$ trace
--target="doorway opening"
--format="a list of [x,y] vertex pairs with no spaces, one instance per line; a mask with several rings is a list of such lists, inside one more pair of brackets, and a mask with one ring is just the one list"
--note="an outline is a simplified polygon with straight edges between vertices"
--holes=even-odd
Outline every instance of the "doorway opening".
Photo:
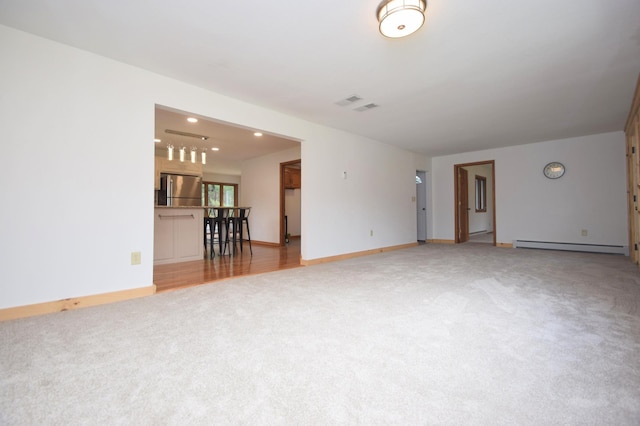
[[463,243],[469,241],[470,235],[491,234],[492,245],[496,247],[496,235],[495,182],[495,160],[484,161],[454,165],[455,235],[455,243]]
[[427,191],[429,186],[427,184],[427,172],[418,170],[416,170],[416,197],[417,237],[417,241],[421,243],[426,242],[428,238],[427,225]]
[[[153,281],[158,290],[200,284],[230,277],[287,268],[299,265],[300,245],[298,241],[285,247],[280,247],[278,238],[273,233],[273,228],[278,222],[278,203],[279,185],[276,174],[278,170],[279,159],[272,159],[271,154],[300,148],[300,141],[287,136],[264,132],[260,136],[253,134],[258,129],[156,104],[154,108],[155,121],[154,130],[154,165],[155,177],[154,182],[155,204],[158,204],[158,192],[161,188],[161,174],[166,172],[203,177],[202,206],[255,206],[259,204],[260,220],[252,222],[252,235],[268,234],[268,240],[260,242],[253,249],[253,256],[243,254],[210,257],[206,251],[211,241],[211,228],[204,223],[198,228],[200,235],[193,246],[202,251],[202,258],[193,262],[180,262],[159,264],[156,244],[167,247],[166,242],[154,234],[154,264]],[[255,172],[264,168],[270,170],[268,197],[264,194],[262,186],[262,174]],[[242,168],[245,161],[256,161],[257,167]],[[185,161],[179,161],[180,147],[185,147]],[[298,158],[297,163],[301,162],[301,152],[286,158]],[[198,118],[196,123],[187,121],[188,117]],[[189,161],[192,151],[195,155],[195,161]],[[174,160],[169,160],[170,152],[175,154]],[[254,142],[259,136],[261,143]],[[209,230],[209,238],[204,238]]]
[[280,240],[279,245],[282,246],[290,242],[291,238],[301,239],[301,171],[302,161],[299,159],[280,163]]

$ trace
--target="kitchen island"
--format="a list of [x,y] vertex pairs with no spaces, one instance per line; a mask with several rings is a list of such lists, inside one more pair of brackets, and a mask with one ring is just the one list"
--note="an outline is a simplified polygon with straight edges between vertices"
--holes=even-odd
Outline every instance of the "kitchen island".
[[164,264],[198,260],[202,260],[204,255],[204,231],[203,227],[204,213],[203,207],[195,206],[176,207],[170,206],[156,206],[154,210],[154,264]]

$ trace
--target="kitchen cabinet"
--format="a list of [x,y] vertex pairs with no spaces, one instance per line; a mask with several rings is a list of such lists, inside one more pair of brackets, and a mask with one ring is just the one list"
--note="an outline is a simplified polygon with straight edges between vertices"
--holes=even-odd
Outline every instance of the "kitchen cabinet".
[[154,209],[154,264],[163,264],[197,260],[202,260],[204,255],[203,238],[204,209],[200,208],[158,207]]
[[301,188],[301,170],[297,168],[286,167],[284,170],[284,183],[286,189],[297,189]]

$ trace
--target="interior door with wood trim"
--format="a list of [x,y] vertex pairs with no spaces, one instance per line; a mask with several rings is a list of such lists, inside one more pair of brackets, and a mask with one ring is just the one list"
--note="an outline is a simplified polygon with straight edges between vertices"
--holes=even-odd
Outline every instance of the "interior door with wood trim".
[[640,145],[638,133],[640,131],[638,123],[632,123],[627,132],[627,149],[628,195],[629,240],[629,248],[630,258],[634,263],[638,264],[640,260],[637,247],[640,245],[640,212],[638,208],[640,193],[639,189],[640,183]]
[[639,74],[630,111],[625,125],[626,143],[627,169],[628,222],[629,244],[629,250],[630,258],[635,264],[640,264],[640,213],[638,206],[640,203],[640,74]]

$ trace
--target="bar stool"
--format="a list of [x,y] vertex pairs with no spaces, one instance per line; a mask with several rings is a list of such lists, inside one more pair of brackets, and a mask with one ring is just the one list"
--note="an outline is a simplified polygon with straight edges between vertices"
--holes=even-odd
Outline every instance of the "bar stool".
[[[229,222],[232,234],[233,246],[234,255],[236,251],[236,240],[239,239],[241,253],[243,250],[243,240],[249,241],[250,252],[252,256],[252,250],[249,224],[248,219],[252,207],[241,207],[239,208],[235,208],[233,214],[229,218]],[[245,239],[243,230],[246,225],[247,238]]]
[[214,257],[213,256],[213,218],[211,217],[208,214],[204,216],[204,230],[203,234],[204,238],[204,248],[206,252],[208,250],[207,241],[207,229],[209,229],[210,239],[211,240],[210,247],[211,245],[210,258]]
[[[228,240],[229,226],[229,208],[221,207],[217,207],[213,209],[214,213],[214,217],[212,218],[211,237],[211,258],[213,257],[214,247],[214,235],[217,234],[218,238],[219,252],[221,256],[225,253]],[[223,249],[223,243],[224,245],[224,252]]]

